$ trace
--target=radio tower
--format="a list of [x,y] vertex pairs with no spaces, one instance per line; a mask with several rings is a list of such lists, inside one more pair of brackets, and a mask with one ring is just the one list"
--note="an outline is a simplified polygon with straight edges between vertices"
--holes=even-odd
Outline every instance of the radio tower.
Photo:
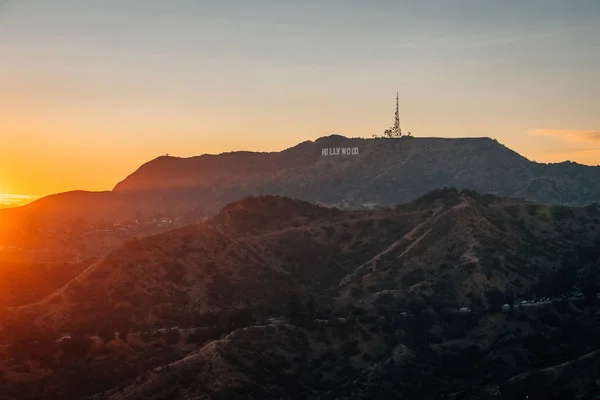
[[[394,125],[389,129],[385,130],[382,137],[391,138],[396,138],[404,136],[400,127],[399,114],[399,90],[397,90],[396,102],[395,119]],[[377,134],[372,137],[378,138]],[[411,135],[409,131],[408,136]]]
[[392,129],[392,132],[393,136],[397,137],[401,137],[402,136],[402,132],[400,127],[399,116],[399,91],[397,90],[396,104],[395,119],[394,125]]

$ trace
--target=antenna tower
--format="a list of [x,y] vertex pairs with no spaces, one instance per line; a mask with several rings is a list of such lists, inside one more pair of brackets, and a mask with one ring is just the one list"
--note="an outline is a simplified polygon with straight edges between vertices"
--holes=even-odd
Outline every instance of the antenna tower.
[[[395,119],[394,124],[391,128],[384,131],[383,137],[391,138],[398,137],[402,137],[403,135],[400,125],[399,114],[399,90],[397,90],[396,102]],[[372,135],[376,138],[379,137],[376,135]],[[409,131],[408,136],[411,135]]]
[[397,90],[396,104],[395,119],[394,125],[392,129],[392,135],[398,137],[402,136],[402,132],[400,127],[399,114],[399,91]]

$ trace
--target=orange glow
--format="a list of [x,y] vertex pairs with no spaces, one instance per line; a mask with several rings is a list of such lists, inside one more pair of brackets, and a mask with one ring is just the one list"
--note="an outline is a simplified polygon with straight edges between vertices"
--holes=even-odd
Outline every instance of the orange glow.
[[[77,7],[48,1],[26,2],[0,0],[0,111],[0,193],[41,196],[71,190],[109,190],[144,163],[167,153],[181,157],[238,150],[277,151],[336,132],[348,137],[371,137],[389,127],[393,120],[396,89],[400,90],[400,120],[403,129],[410,129],[415,137],[490,137],[532,160],[559,162],[568,158],[581,163],[598,164],[594,131],[599,129],[597,90],[599,86],[595,8],[573,14],[573,29],[567,29],[561,7],[525,15],[520,6],[492,5],[465,8],[465,13],[419,6],[420,2],[396,2],[395,11],[377,11],[366,3],[338,8],[317,2],[300,10],[266,4],[260,7],[199,6],[184,1],[163,15],[163,6],[138,7],[134,2],[102,2],[102,10],[83,1]],[[473,21],[490,18],[484,29]],[[511,13],[525,19],[526,23],[516,22]]]
[[0,193],[0,208],[8,207],[17,206],[23,205],[31,202],[38,198],[38,196],[26,195],[18,195],[14,194]]
[[[317,120],[312,127],[306,125],[286,128],[285,121],[273,121],[269,123],[257,118],[254,122],[249,118],[248,125],[257,124],[257,131],[248,130],[240,134],[231,129],[218,125],[218,121],[197,121],[198,131],[212,132],[212,134],[191,135],[193,120],[181,125],[148,127],[140,126],[135,136],[129,133],[133,128],[117,127],[91,120],[91,128],[86,129],[84,124],[59,125],[55,127],[42,121],[35,123],[29,120],[0,121],[0,136],[9,138],[8,132],[17,132],[0,151],[0,207],[26,204],[39,196],[73,190],[87,190],[96,191],[109,190],[144,163],[167,153],[175,156],[188,157],[209,153],[217,153],[240,150],[259,151],[279,151],[304,141],[328,135],[335,130],[348,137],[357,136],[368,137],[378,129],[365,130],[351,126],[341,129]],[[501,136],[482,129],[483,134],[474,131],[472,135],[461,135],[459,128],[444,136],[454,137],[469,136],[493,136],[503,144],[532,160],[540,162],[560,162],[568,160],[590,165],[599,165],[600,147],[590,141],[556,135],[549,136],[524,132],[520,135]],[[377,126],[378,115],[365,115],[371,126]],[[418,129],[414,129],[415,136],[423,136]],[[104,130],[114,132],[107,139]],[[287,129],[288,134],[284,136],[278,133]],[[42,146],[28,145],[40,141]],[[75,133],[88,131],[85,136]],[[174,133],[161,135],[161,131]],[[176,132],[181,138],[174,139]],[[432,129],[434,137],[437,130]],[[388,119],[380,118],[387,123]]]

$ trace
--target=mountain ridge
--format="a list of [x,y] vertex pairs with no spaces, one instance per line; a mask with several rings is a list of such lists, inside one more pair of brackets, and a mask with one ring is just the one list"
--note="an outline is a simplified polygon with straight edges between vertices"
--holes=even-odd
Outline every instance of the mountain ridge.
[[[109,310],[137,325],[153,325],[163,320],[180,325],[185,321],[193,320],[196,313],[221,311],[221,293],[235,293],[241,304],[252,307],[282,299],[291,293],[311,292],[327,303],[334,301],[341,307],[360,303],[369,308],[375,305],[380,292],[392,289],[390,301],[405,307],[412,302],[426,302],[435,297],[441,305],[468,304],[471,294],[480,295],[491,286],[506,289],[530,288],[544,275],[550,274],[559,267],[553,255],[561,254],[555,249],[545,249],[549,238],[568,250],[577,244],[593,246],[591,235],[598,227],[592,208],[566,208],[570,215],[548,214],[554,209],[521,201],[481,195],[466,190],[440,189],[407,204],[376,210],[338,210],[278,196],[251,197],[230,204],[214,217],[204,223],[129,241],[88,268],[62,288],[39,303],[19,308],[29,315],[31,310],[48,323],[58,311],[62,318],[69,315],[85,316],[80,322],[91,329],[100,322],[95,318]],[[67,319],[64,324],[51,324],[57,330],[79,322]],[[576,230],[575,221],[585,221],[585,230]],[[493,254],[497,244],[501,240],[503,253]],[[513,216],[517,212],[527,221],[520,224]],[[524,251],[533,254],[531,258],[523,257]],[[552,224],[545,222],[550,216]]]
[[[2,370],[10,372],[10,380],[29,379],[30,385],[7,387],[18,398],[54,399],[58,393],[73,393],[69,398],[136,399],[249,398],[312,398],[331,399],[372,398],[377,392],[392,398],[440,398],[441,394],[460,393],[466,386],[487,392],[528,392],[530,387],[509,380],[521,373],[558,365],[590,352],[589,347],[599,345],[600,318],[591,302],[587,310],[580,309],[591,296],[586,288],[580,305],[562,301],[501,311],[502,304],[549,296],[556,298],[589,281],[600,265],[600,207],[552,206],[443,187],[402,205],[368,210],[340,210],[275,195],[247,197],[227,205],[212,218],[202,223],[128,241],[41,302],[0,310],[0,337],[16,344],[11,351],[23,364],[29,360],[43,362],[44,367],[13,365],[10,357]],[[558,372],[567,377],[579,368],[574,364]],[[129,336],[116,339],[113,332],[132,332]],[[73,339],[52,341],[67,334]],[[81,366],[73,376],[73,365]]]
[[[111,191],[99,192],[74,191],[45,197],[25,206],[0,210],[0,223],[17,228],[32,218],[41,225],[68,224],[77,219],[93,221],[104,220],[117,222],[123,219],[133,219],[139,213],[148,216],[176,218],[199,209],[203,217],[212,216],[227,204],[248,196],[265,195],[280,195],[338,208],[367,208],[405,203],[440,187],[453,187],[506,197],[513,197],[542,203],[582,205],[600,201],[600,167],[586,166],[569,162],[546,164],[533,162],[490,138],[431,138],[405,137],[397,139],[378,139],[349,138],[339,135],[333,135],[305,142],[278,152],[254,152],[242,151],[185,158],[162,156],[144,164],[116,185]],[[357,155],[322,156],[321,148],[358,147]],[[200,215],[194,211],[194,222]]]

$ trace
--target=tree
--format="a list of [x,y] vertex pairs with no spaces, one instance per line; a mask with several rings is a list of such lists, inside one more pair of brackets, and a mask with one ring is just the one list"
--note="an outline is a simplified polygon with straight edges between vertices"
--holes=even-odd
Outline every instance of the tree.
[[506,303],[509,305],[510,309],[510,310],[514,310],[514,306],[516,297],[514,290],[510,289],[507,289],[504,295]]
[[485,292],[486,299],[491,311],[494,312],[501,312],[505,299],[504,293],[497,288],[492,288]]
[[98,329],[97,333],[100,338],[105,342],[107,342],[111,341],[115,339],[115,334],[114,330],[109,327],[104,327],[99,329]]
[[558,274],[556,278],[556,285],[558,286],[558,290],[562,292],[561,294],[571,291],[576,282],[577,278],[577,262],[574,258],[569,260],[565,261]]
[[288,299],[287,310],[287,315],[291,323],[299,326],[303,325],[307,322],[308,318],[308,314],[306,306],[298,294],[294,294]]
[[80,358],[85,358],[87,355],[88,349],[90,345],[90,341],[88,337],[83,337],[77,334],[74,334],[71,339],[68,339],[61,342],[61,348],[63,352],[67,357]]
[[213,326],[217,326],[219,323],[219,319],[216,314],[212,313],[199,313],[194,316],[193,323],[194,326],[200,326],[204,327]]
[[482,298],[478,295],[474,295],[470,300],[470,308],[472,313],[478,313],[482,311],[483,311],[483,303]]
[[129,332],[129,327],[127,326],[122,326],[119,330],[119,339],[125,342],[127,341],[127,339]]
[[425,311],[421,313],[412,317],[412,326],[414,337],[417,343],[421,345],[427,346],[429,341],[430,335],[430,329],[434,326],[435,322],[435,314],[431,311]]
[[165,341],[169,344],[175,344],[179,342],[181,337],[180,331],[177,329],[168,329],[165,336]]
[[141,335],[141,339],[144,343],[148,343],[152,341],[152,337],[150,333],[148,332],[142,332]]
[[415,315],[419,314],[425,310],[426,309],[426,305],[425,301],[421,298],[413,297],[412,296],[408,302],[407,307],[407,308],[410,313]]
[[315,297],[311,295],[308,300],[306,304],[306,307],[307,317],[312,320],[312,319],[316,318],[318,307]]
[[232,327],[235,329],[247,326],[254,324],[256,319],[252,311],[247,308],[235,310],[229,313],[229,318],[231,322]]
[[598,273],[599,269],[598,270],[599,259],[596,262],[585,267],[580,271],[578,275],[577,280],[584,296],[586,304],[595,304],[597,299],[597,294],[600,288],[600,278]]

